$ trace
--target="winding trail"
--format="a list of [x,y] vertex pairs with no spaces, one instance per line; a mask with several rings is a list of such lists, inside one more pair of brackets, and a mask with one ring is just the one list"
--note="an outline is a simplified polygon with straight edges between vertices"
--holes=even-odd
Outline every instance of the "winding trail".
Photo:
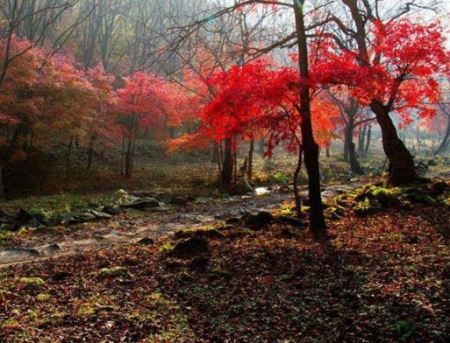
[[[157,213],[145,218],[145,211],[142,217],[133,219],[116,217],[110,220],[101,222],[97,227],[79,230],[79,235],[74,237],[69,235],[62,237],[43,236],[43,241],[36,245],[18,246],[0,248],[0,269],[17,264],[30,263],[42,260],[57,258],[63,256],[81,254],[117,245],[135,244],[144,238],[158,239],[185,227],[193,228],[211,225],[218,225],[228,218],[233,217],[238,217],[247,212],[253,212],[261,210],[275,210],[284,201],[292,199],[292,194],[275,192],[262,195],[235,197],[222,201],[211,198],[207,199],[202,203],[190,204],[186,206],[169,208],[167,212]],[[349,185],[329,185],[324,188],[323,197],[325,198],[349,191],[360,185],[359,183],[353,183]],[[300,196],[307,198],[307,191],[302,191]]]

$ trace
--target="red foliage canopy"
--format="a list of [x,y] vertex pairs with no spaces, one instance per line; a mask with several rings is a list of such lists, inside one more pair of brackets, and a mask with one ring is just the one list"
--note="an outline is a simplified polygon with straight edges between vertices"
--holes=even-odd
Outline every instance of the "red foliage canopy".
[[439,86],[435,76],[444,73],[448,73],[449,68],[448,60],[449,54],[444,47],[445,39],[442,28],[437,22],[427,25],[414,23],[406,19],[399,21],[392,21],[388,23],[375,22],[372,27],[369,36],[371,40],[370,48],[366,56],[350,49],[346,50],[339,49],[331,39],[321,39],[319,50],[320,61],[314,65],[312,74],[316,77],[315,81],[324,84],[340,84],[349,86],[351,95],[356,97],[364,105],[368,105],[373,101],[378,101],[387,106],[389,110],[399,113],[404,124],[411,122],[410,110],[415,109],[421,117],[432,117],[436,112],[432,104],[437,101],[439,94]]

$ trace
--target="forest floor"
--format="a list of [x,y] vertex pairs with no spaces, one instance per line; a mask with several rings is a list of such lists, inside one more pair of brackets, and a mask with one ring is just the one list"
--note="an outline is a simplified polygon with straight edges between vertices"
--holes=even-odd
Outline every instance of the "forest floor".
[[[450,245],[450,208],[440,203],[392,203],[388,206],[359,211],[354,208],[339,207],[351,192],[340,197],[338,215],[329,220],[330,243],[322,245],[313,241],[305,225],[293,226],[283,221],[274,221],[262,227],[251,227],[235,219],[244,212],[262,209],[281,215],[287,210],[286,195],[282,193],[183,206],[164,213],[148,213],[144,216],[122,214],[107,222],[89,223],[83,229],[26,236],[13,243],[22,246],[57,243],[56,256],[30,256],[41,260],[15,265],[0,269],[0,342],[111,341],[136,342],[303,342],[382,341],[447,342],[450,338]],[[80,249],[67,255],[61,252],[61,236],[69,244],[81,240],[103,241],[92,249]],[[393,201],[403,196],[390,190],[383,190],[381,200]],[[181,242],[191,242],[196,247],[183,246]],[[372,188],[378,194],[383,188]],[[349,192],[339,188],[337,193]]]
[[[331,180],[324,186],[330,242],[319,244],[312,239],[305,220],[300,224],[293,219],[292,195],[280,186],[286,179],[283,173],[275,172],[277,184],[264,195],[226,196],[200,192],[188,202],[138,211],[130,210],[107,219],[69,225],[50,226],[37,229],[24,229],[0,235],[0,341],[11,342],[236,342],[340,342],[347,341],[370,342],[448,342],[450,338],[450,181],[447,167],[438,166],[431,171],[431,176],[441,176],[441,181],[404,189],[386,188],[374,178]],[[68,198],[73,203],[62,205],[55,196],[9,202],[6,210],[46,206],[57,213],[71,206],[87,206],[89,198]],[[252,213],[263,213],[263,225],[255,219]]]

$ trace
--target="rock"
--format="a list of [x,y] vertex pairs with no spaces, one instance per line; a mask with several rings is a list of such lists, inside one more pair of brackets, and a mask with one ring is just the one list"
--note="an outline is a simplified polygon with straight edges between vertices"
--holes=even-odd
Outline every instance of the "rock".
[[126,277],[130,276],[130,274],[127,268],[120,266],[114,266],[116,267],[108,268],[103,268],[100,270],[98,275],[101,277],[117,277],[121,276],[122,277]]
[[45,286],[47,284],[46,283],[42,278],[36,277],[21,277],[18,279],[18,283],[26,287],[35,288],[40,288]]
[[96,220],[97,219],[98,219],[93,213],[89,212],[86,212],[82,213],[72,213],[67,222],[70,225],[83,223]]
[[187,238],[180,241],[176,243],[172,249],[168,253],[168,255],[180,258],[189,258],[200,255],[209,253],[209,245],[206,239],[201,237],[190,237],[192,238]]
[[243,217],[244,225],[254,230],[260,230],[272,223],[274,219],[273,215],[269,212],[265,211],[262,211],[255,215],[253,214],[244,215]]
[[54,243],[53,244],[49,244],[46,248],[47,251],[50,252],[56,252],[61,250],[61,248],[58,244]]
[[236,226],[232,225],[227,225],[219,227],[218,226],[217,230],[222,231],[228,231],[236,228]]
[[252,230],[244,228],[235,228],[233,229],[228,231],[226,237],[229,239],[234,239],[241,238],[246,236],[250,236],[254,233]]
[[129,202],[130,195],[125,190],[121,189],[118,189],[114,194],[112,198],[113,203],[116,204],[122,204],[127,202],[128,200]]
[[23,209],[20,209],[18,213],[15,215],[14,220],[19,223],[21,224],[25,224],[35,218],[32,214],[27,211]]
[[137,241],[137,243],[138,245],[145,246],[154,244],[154,240],[152,238],[148,237],[144,237]]
[[194,200],[195,205],[196,204],[207,204],[212,200],[209,198],[203,197],[199,197]]
[[430,187],[430,189],[431,193],[436,196],[442,195],[449,187],[445,181],[436,181],[435,183],[434,181]]
[[240,219],[235,217],[231,217],[233,218],[228,218],[225,223],[228,225],[236,225],[240,223]]
[[169,202],[171,205],[182,206],[186,206],[189,202],[190,200],[186,197],[179,196],[175,196],[171,198]]
[[294,238],[296,235],[288,229],[286,228],[284,228],[280,233],[280,237],[282,238],[289,239]]
[[111,219],[111,215],[107,213],[101,212],[94,210],[90,210],[89,212],[94,215],[97,219]]
[[34,248],[20,247],[14,247],[16,248],[12,248],[8,249],[9,252],[21,254],[27,254],[31,256],[40,256],[40,254],[38,250]]
[[36,228],[41,227],[45,225],[42,221],[35,217],[32,218],[32,219],[22,226],[29,228]]
[[52,277],[53,280],[56,281],[62,281],[69,277],[73,276],[74,275],[68,272],[62,271],[57,271]]
[[151,208],[156,208],[160,206],[160,202],[157,199],[153,198],[142,198],[144,199],[140,199],[121,205],[121,208],[143,210]]
[[166,270],[170,271],[174,271],[179,269],[185,266],[185,264],[181,260],[169,258],[169,259],[166,260],[164,266]]
[[11,213],[4,209],[1,209],[0,207],[0,218],[7,218],[13,216]]
[[304,224],[300,219],[288,216],[280,216],[276,217],[276,219],[279,223],[286,224],[295,227],[302,227]]
[[106,213],[110,215],[118,215],[122,213],[122,210],[119,208],[114,206],[108,205],[107,205],[103,207],[102,212]]
[[183,229],[175,232],[174,237],[177,239],[189,238],[193,237],[206,238],[224,238],[223,234],[216,229],[192,229],[194,230],[188,229]]
[[208,265],[209,261],[209,260],[207,257],[203,256],[198,256],[193,258],[189,266],[193,269],[203,269]]
[[133,196],[139,198],[143,198],[154,197],[155,195],[155,193],[154,192],[144,191],[135,191],[130,194]]

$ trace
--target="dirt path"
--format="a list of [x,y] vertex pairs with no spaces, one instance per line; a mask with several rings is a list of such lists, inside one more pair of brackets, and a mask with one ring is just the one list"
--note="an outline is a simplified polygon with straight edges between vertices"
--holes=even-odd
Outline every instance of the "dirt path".
[[[110,220],[99,225],[65,235],[53,237],[51,235],[45,236],[35,245],[31,244],[0,248],[0,268],[16,264],[26,263],[63,256],[81,254],[90,251],[109,247],[114,245],[135,244],[144,238],[156,239],[187,227],[192,228],[210,225],[218,225],[229,217],[238,217],[247,212],[253,212],[261,210],[272,210],[278,208],[283,201],[291,199],[291,194],[281,193],[270,193],[265,195],[255,196],[234,197],[222,202],[215,199],[205,199],[204,203],[194,204],[179,208],[173,208],[164,213],[152,214],[152,216],[125,220],[119,218]],[[351,190],[358,184],[340,185],[327,186],[323,194],[326,197]],[[303,191],[301,196],[306,197],[308,192]]]

